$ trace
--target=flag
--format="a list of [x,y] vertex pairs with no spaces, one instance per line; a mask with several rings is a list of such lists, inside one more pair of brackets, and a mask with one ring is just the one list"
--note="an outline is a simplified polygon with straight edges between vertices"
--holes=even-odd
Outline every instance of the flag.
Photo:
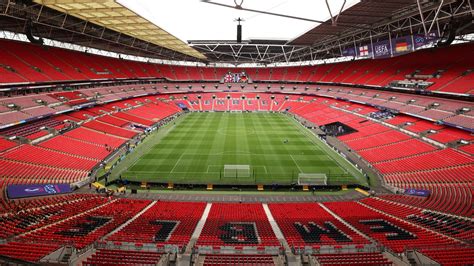
[[408,51],[408,43],[405,41],[401,41],[403,42],[397,42],[396,45],[395,51],[397,52],[401,52]]
[[244,83],[247,82],[247,77],[245,72],[242,72],[240,78],[240,82]]
[[234,82],[234,78],[232,74],[230,72],[226,74],[224,78],[224,82],[226,83],[230,83]]
[[234,73],[233,76],[234,76],[233,81],[234,83],[238,83],[240,78],[240,75],[238,73]]
[[368,56],[369,54],[368,45],[364,45],[366,46],[360,46],[359,49],[359,56]]

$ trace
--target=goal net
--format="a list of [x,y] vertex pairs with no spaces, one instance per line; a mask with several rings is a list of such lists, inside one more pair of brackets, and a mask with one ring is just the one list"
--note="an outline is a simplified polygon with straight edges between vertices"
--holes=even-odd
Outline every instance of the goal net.
[[245,177],[250,177],[250,166],[248,165],[224,165],[224,177],[227,178],[234,177],[232,178]]
[[327,178],[326,174],[322,173],[299,173],[298,178],[298,185],[307,185],[311,186],[316,185],[327,185]]

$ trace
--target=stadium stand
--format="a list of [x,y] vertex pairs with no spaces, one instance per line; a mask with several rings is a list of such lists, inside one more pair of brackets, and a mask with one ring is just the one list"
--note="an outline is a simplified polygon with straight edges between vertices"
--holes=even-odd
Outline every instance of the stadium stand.
[[471,157],[468,156],[453,149],[448,148],[448,149],[426,153],[421,155],[415,155],[411,157],[407,157],[399,159],[395,159],[388,162],[382,162],[374,165],[380,172],[384,174],[427,170],[442,169],[448,167],[460,166],[465,165],[471,165],[474,161]]
[[117,250],[103,249],[99,249],[95,252],[89,257],[86,261],[81,264],[85,266],[104,265],[156,265],[160,259],[162,254],[154,252],[140,251]]
[[107,134],[102,132],[93,131],[86,128],[80,127],[65,133],[64,136],[85,141],[91,143],[97,144],[105,146],[110,146],[114,148],[117,148],[127,141],[126,139],[113,136]]
[[18,239],[25,243],[32,242],[55,243],[57,248],[62,244],[71,244],[79,250],[84,248],[106,234],[110,232],[131,218],[150,203],[149,201],[141,200],[117,199],[100,205],[96,203],[96,206],[85,212],[79,213],[69,219],[63,220],[48,227],[43,227],[39,230],[33,231],[28,234],[19,236]]
[[92,160],[88,158],[84,158],[78,157],[71,155],[64,154],[60,152],[53,151],[48,149],[30,145],[22,145],[17,148],[13,150],[6,152],[1,155],[2,158],[15,161],[27,163],[33,163],[39,165],[47,166],[57,168],[69,169],[78,170],[88,170],[93,168],[97,164],[97,160]]
[[102,160],[106,158],[112,151],[106,147],[102,145],[89,143],[60,135],[40,143],[39,146],[47,148],[53,150],[61,151],[62,152],[79,156],[93,158],[98,160]]
[[96,120],[112,125],[120,127],[124,127],[130,122],[119,118],[118,118],[108,115],[97,118]]
[[29,160],[26,162],[20,162],[8,160],[0,158],[0,164],[2,167],[0,171],[2,177],[2,181],[4,184],[27,183],[35,182],[36,183],[74,183],[87,177],[88,173],[83,170],[67,169],[63,169],[46,165],[40,165],[32,164]]
[[54,128],[62,124],[63,124],[63,122],[59,120],[51,118],[47,118],[28,123],[27,123],[0,130],[0,135],[9,136],[19,136],[26,137],[33,134],[40,132],[41,128],[41,127]]
[[[472,208],[473,200],[471,187],[469,186],[469,182],[465,183],[446,183],[444,182],[440,184],[434,183],[425,183],[401,186],[403,187],[414,188],[427,189],[431,191],[430,197],[419,197],[404,195],[384,195],[380,197],[389,199],[393,201],[404,203],[410,205],[442,212],[469,217],[472,216]],[[471,174],[469,178],[473,178]]]
[[321,265],[342,265],[346,264],[355,265],[377,265],[384,266],[393,265],[393,263],[386,258],[380,253],[375,253],[362,252],[358,253],[338,254],[324,254],[314,255],[317,261]]
[[9,257],[14,258],[20,259],[25,261],[34,262],[38,261],[47,254],[48,254],[58,249],[58,246],[53,244],[45,243],[35,244],[37,243],[10,242],[6,244],[0,244],[0,254],[2,254]]
[[163,246],[166,244],[176,245],[182,247],[188,243],[193,232],[204,210],[205,204],[201,203],[160,202],[158,202],[131,223],[106,239],[109,241],[115,241],[132,242],[141,244],[146,243],[152,243]]
[[407,220],[443,234],[449,235],[458,239],[465,241],[471,241],[471,238],[474,228],[468,219],[457,217],[431,211],[425,210],[411,206],[411,207],[387,201],[381,200],[378,198],[369,198],[360,201],[365,204],[374,208],[378,209],[402,219]]
[[207,265],[211,266],[216,265],[255,265],[270,266],[275,264],[273,257],[269,255],[234,255],[228,254],[230,255],[205,255],[204,260],[202,265]]
[[279,227],[282,231],[289,245],[293,247],[303,247],[313,246],[318,249],[324,245],[351,245],[368,244],[369,241],[353,231],[336,219],[320,206],[314,203],[301,203],[297,204],[287,203],[279,204],[268,204],[273,216],[277,222]]
[[[12,206],[10,211],[3,214],[1,222],[3,230],[0,234],[0,238],[9,238],[41,227],[45,225],[53,223],[87,210],[94,207],[98,204],[106,202],[106,199],[98,195],[84,195],[72,194],[70,195],[62,195],[55,198],[48,198],[31,201],[25,201],[25,205]],[[21,209],[21,213],[17,211]]]
[[462,247],[462,243],[442,235],[414,225],[404,220],[392,218],[381,211],[375,211],[361,205],[356,202],[332,202],[328,203],[324,203],[328,208],[353,226],[390,249],[397,253],[403,252],[406,248],[415,247],[421,249],[439,246],[449,246],[449,245]]
[[[395,80],[404,80],[406,75],[425,68],[427,58],[443,58],[436,62],[441,66],[454,68],[450,71],[441,73],[438,78],[428,79],[435,84],[427,89],[431,91],[467,94],[471,92],[469,85],[473,74],[462,75],[471,68],[467,60],[472,50],[470,43],[432,50],[424,50],[393,58],[374,60],[365,60],[355,63],[340,63],[316,66],[315,72],[308,67],[302,67],[298,71],[293,68],[253,69],[247,69],[254,80],[271,81],[292,80],[298,76],[297,81],[301,81],[345,83],[380,86],[384,86]],[[126,69],[123,63],[117,59],[95,56],[96,62],[112,65],[116,65],[120,72],[107,71],[101,66],[80,53],[56,48],[52,48],[57,54],[44,53],[39,63],[37,56],[31,53],[21,53],[13,56],[11,50],[29,50],[32,45],[5,40],[1,40],[2,47],[8,48],[3,53],[2,64],[9,66],[19,74],[1,75],[6,80],[0,80],[2,83],[23,82],[27,80],[32,82],[58,80],[78,80],[59,71],[60,67],[53,64],[58,62],[57,56],[82,72],[83,79],[90,79],[121,78]],[[155,74],[169,79],[182,81],[197,80],[201,77],[201,69],[193,67],[166,66],[160,68],[160,74]],[[211,69],[202,67],[202,72],[206,72],[204,80],[218,81],[229,69],[219,68]],[[148,77],[144,73],[134,72],[127,72],[133,77]],[[83,60],[81,63],[73,62],[72,58]],[[304,75],[294,75],[300,71],[307,74]],[[357,73],[366,73],[361,78]],[[308,73],[312,73],[311,78],[307,79]],[[139,65],[140,63],[132,62],[130,64]],[[144,63],[140,67],[145,69]],[[34,64],[41,64],[40,68]],[[80,75],[74,75],[77,79]]]
[[424,250],[423,253],[433,259],[437,262],[443,265],[466,265],[471,264],[474,259],[473,253],[474,253],[473,248],[445,248],[443,249],[432,249],[428,250],[428,249]]
[[2,152],[14,147],[17,146],[17,143],[4,139],[0,138],[0,152]]
[[138,134],[138,132],[136,132],[118,127],[108,124],[93,120],[82,125],[85,127],[97,131],[98,131],[115,136],[129,139],[134,137],[134,136]]
[[227,203],[214,203],[212,207],[202,232],[196,244],[198,246],[209,246],[218,248],[221,246],[257,246],[261,247],[270,246],[280,246],[279,242],[275,236],[261,204]]
[[[293,66],[235,67],[218,67],[206,60],[185,64],[152,63],[105,56],[13,40],[0,39],[0,206],[0,264],[74,264],[64,255],[69,248],[81,259],[78,265],[177,265],[182,256],[170,256],[166,253],[189,253],[189,265],[283,265],[281,261],[296,256],[318,265],[398,265],[397,259],[414,266],[408,255],[415,251],[442,265],[472,265],[474,261],[473,234],[474,110],[474,42],[442,46],[448,29],[457,23],[452,17],[453,24],[444,26],[440,41],[431,48],[416,49],[380,59],[357,58],[358,48],[354,47],[354,60],[313,65],[297,64]],[[339,201],[352,191],[342,193],[340,198],[327,197],[325,203],[242,203],[240,197],[232,203],[205,203],[205,194],[197,202],[155,200],[162,196],[150,194],[110,196],[122,190],[114,186],[129,183],[120,177],[104,195],[102,185],[90,183],[102,179],[107,186],[107,174],[101,177],[96,173],[113,167],[171,118],[189,111],[202,112],[280,112],[304,121],[305,126],[366,174],[379,179],[372,192],[365,184],[357,186],[359,192],[353,201]],[[23,199],[10,199],[6,188],[13,184],[69,184],[74,190],[82,185],[82,190],[71,194]],[[124,34],[116,39],[118,49],[146,57],[147,50],[157,58],[166,60],[167,49],[144,48],[141,38],[133,37],[133,44],[118,44],[130,38]],[[0,5],[16,13],[28,15],[28,22],[12,23],[3,15],[7,25],[27,25],[33,10],[30,1],[8,1],[7,5]],[[223,76],[243,72],[249,76],[250,83],[228,83]],[[36,18],[38,33],[46,34],[46,14],[58,10],[48,9]],[[414,189],[427,190],[429,195],[417,196],[402,194]],[[86,43],[78,34],[67,46]],[[60,31],[49,29],[48,43]],[[98,30],[87,21],[82,31]],[[53,253],[64,261],[48,261]],[[89,43],[95,48],[104,46],[95,43],[95,35]],[[109,29],[104,28],[101,37],[108,38]],[[81,22],[81,18],[67,15],[62,25],[71,17]],[[413,83],[421,82],[424,87],[409,87]],[[362,6],[378,1],[361,1]],[[144,180],[140,187],[150,188]],[[455,10],[469,13],[468,8]],[[353,39],[354,46],[363,44]],[[463,26],[463,34],[471,29]],[[168,189],[176,189],[170,181]],[[346,48],[339,45],[340,54]]]

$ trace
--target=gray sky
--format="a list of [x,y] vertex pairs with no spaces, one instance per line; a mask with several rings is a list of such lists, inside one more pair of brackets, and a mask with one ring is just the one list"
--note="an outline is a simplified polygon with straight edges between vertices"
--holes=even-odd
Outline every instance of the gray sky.
[[[279,17],[243,11],[204,3],[199,0],[120,0],[118,1],[180,39],[184,41],[191,40],[234,40],[236,36],[236,24],[233,20],[238,17],[242,17],[245,21],[243,25],[243,39],[253,39],[257,38],[272,39],[292,39],[296,37],[317,25],[317,23]],[[329,14],[325,0],[243,0],[242,7],[319,20],[329,19]],[[333,14],[338,12],[344,0],[329,0]],[[234,5],[234,0],[211,0],[216,2]],[[345,9],[360,1],[358,0],[347,0]]]

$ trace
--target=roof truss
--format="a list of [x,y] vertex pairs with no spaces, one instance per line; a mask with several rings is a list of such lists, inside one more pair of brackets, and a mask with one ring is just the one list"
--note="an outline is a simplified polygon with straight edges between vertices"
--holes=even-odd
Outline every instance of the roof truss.
[[161,28],[135,13],[122,5],[115,0],[32,0],[47,7],[80,19],[95,25],[99,25],[117,32],[120,34],[124,34],[180,53],[200,59],[205,59],[205,56],[190,47],[185,43],[178,39]]

